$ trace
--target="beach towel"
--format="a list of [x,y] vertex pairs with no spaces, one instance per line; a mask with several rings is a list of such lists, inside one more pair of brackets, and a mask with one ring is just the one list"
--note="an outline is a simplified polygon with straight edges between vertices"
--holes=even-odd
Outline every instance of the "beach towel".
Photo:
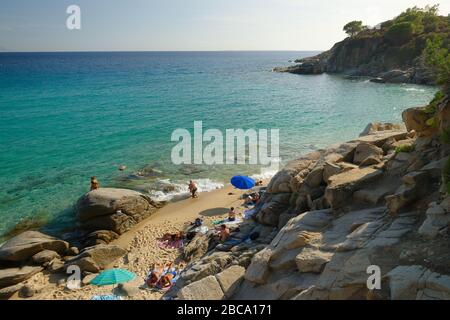
[[248,220],[252,218],[252,216],[256,214],[257,212],[256,208],[254,208],[244,211],[244,219]]
[[122,297],[116,295],[112,295],[113,294],[109,295],[95,295],[90,299],[93,300],[122,300]]
[[235,218],[237,219],[233,221],[229,221],[228,217],[227,219],[216,221],[213,222],[213,225],[223,225],[221,224],[229,225],[240,224],[238,223],[242,222],[240,218]]
[[194,232],[198,233],[205,234],[209,231],[209,228],[206,226],[200,226],[202,227],[198,227],[194,229]]
[[184,241],[182,240],[173,241],[163,240],[157,240],[157,244],[159,248],[164,249],[178,249],[183,247],[184,245]]

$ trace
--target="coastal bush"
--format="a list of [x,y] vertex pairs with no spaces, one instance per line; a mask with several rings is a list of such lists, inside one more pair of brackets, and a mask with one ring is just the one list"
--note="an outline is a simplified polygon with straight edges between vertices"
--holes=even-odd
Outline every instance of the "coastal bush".
[[414,151],[415,149],[415,145],[401,145],[397,147],[396,147],[395,151],[397,154],[400,153],[410,153]]
[[440,138],[441,142],[445,144],[450,144],[450,128],[444,128],[441,133]]
[[363,24],[362,21],[351,21],[344,26],[343,29],[350,37],[353,37],[359,33],[364,30]]
[[449,48],[450,44],[448,39],[443,40],[442,36],[436,36],[431,39],[427,39],[427,45],[425,51],[425,56],[427,64],[431,66],[435,74],[437,84],[441,85],[445,93],[450,93],[450,55]]
[[412,23],[410,22],[401,22],[393,25],[388,29],[385,35],[386,39],[395,45],[402,45],[408,42],[413,38],[414,32],[414,28]]
[[447,194],[448,193],[450,193],[450,158],[449,158],[446,163],[443,169],[443,181],[446,187]]

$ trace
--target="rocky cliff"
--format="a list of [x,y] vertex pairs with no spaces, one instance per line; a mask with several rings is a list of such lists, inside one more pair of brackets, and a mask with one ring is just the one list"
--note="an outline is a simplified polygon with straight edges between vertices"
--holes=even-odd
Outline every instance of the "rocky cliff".
[[[450,25],[448,17],[442,17],[416,9],[411,11],[406,11],[394,19],[381,23],[378,27],[364,30],[355,36],[349,37],[333,46],[330,50],[313,57],[297,60],[295,65],[284,68],[275,68],[274,71],[302,74],[341,73],[351,77],[365,76],[372,77],[378,82],[433,84],[434,80],[432,72],[425,62],[424,51],[428,39],[439,36],[447,40],[450,36]],[[399,32],[395,33],[398,25],[403,26],[408,23],[412,24],[410,33],[403,34]]]
[[[424,116],[424,108],[411,108],[402,113],[405,125],[370,124],[356,140],[311,153],[290,163],[272,179],[252,221],[244,222],[232,237],[239,239],[256,232],[259,236],[256,240],[242,242],[229,248],[218,247],[209,251],[207,246],[200,246],[207,238],[198,239],[193,248],[187,248],[190,254],[195,251],[198,258],[192,261],[167,296],[180,299],[417,299],[450,299],[450,200],[445,176],[449,166],[450,147],[442,140],[442,127],[449,119],[450,102],[447,97],[438,103],[436,112],[438,125],[431,125]],[[368,286],[374,268],[379,271],[379,285]]]

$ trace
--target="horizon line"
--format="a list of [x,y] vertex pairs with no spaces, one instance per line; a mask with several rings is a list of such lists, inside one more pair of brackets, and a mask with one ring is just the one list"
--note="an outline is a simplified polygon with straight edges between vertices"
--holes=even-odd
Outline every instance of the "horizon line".
[[262,50],[264,49],[258,50],[241,50],[237,49],[237,50],[232,49],[230,50],[66,50],[44,51],[0,51],[0,55],[2,53],[137,53],[158,52],[322,52],[327,50]]

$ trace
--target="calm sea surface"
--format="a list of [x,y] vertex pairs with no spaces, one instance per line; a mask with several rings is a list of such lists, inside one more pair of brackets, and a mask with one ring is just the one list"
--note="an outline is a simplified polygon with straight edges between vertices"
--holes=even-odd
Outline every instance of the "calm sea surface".
[[[156,199],[168,199],[186,192],[185,182],[192,178],[198,180],[202,190],[209,190],[220,186],[236,173],[255,174],[259,169],[250,165],[238,168],[230,165],[202,166],[175,166],[170,161],[171,150],[175,143],[171,141],[171,132],[179,127],[192,131],[195,120],[202,121],[204,129],[267,129],[276,128],[280,130],[280,155],[284,162],[311,150],[354,138],[372,121],[400,121],[402,109],[423,104],[430,100],[436,90],[431,87],[408,85],[374,84],[364,80],[354,81],[346,80],[338,75],[302,76],[270,72],[273,67],[289,65],[288,61],[313,54],[309,52],[149,52],[141,53],[0,53],[0,236],[19,223],[31,220],[49,223],[50,231],[73,226],[73,205],[80,196],[89,189],[89,177],[96,174],[102,186],[126,187],[150,193]],[[120,165],[128,166],[124,172],[117,170]]]

